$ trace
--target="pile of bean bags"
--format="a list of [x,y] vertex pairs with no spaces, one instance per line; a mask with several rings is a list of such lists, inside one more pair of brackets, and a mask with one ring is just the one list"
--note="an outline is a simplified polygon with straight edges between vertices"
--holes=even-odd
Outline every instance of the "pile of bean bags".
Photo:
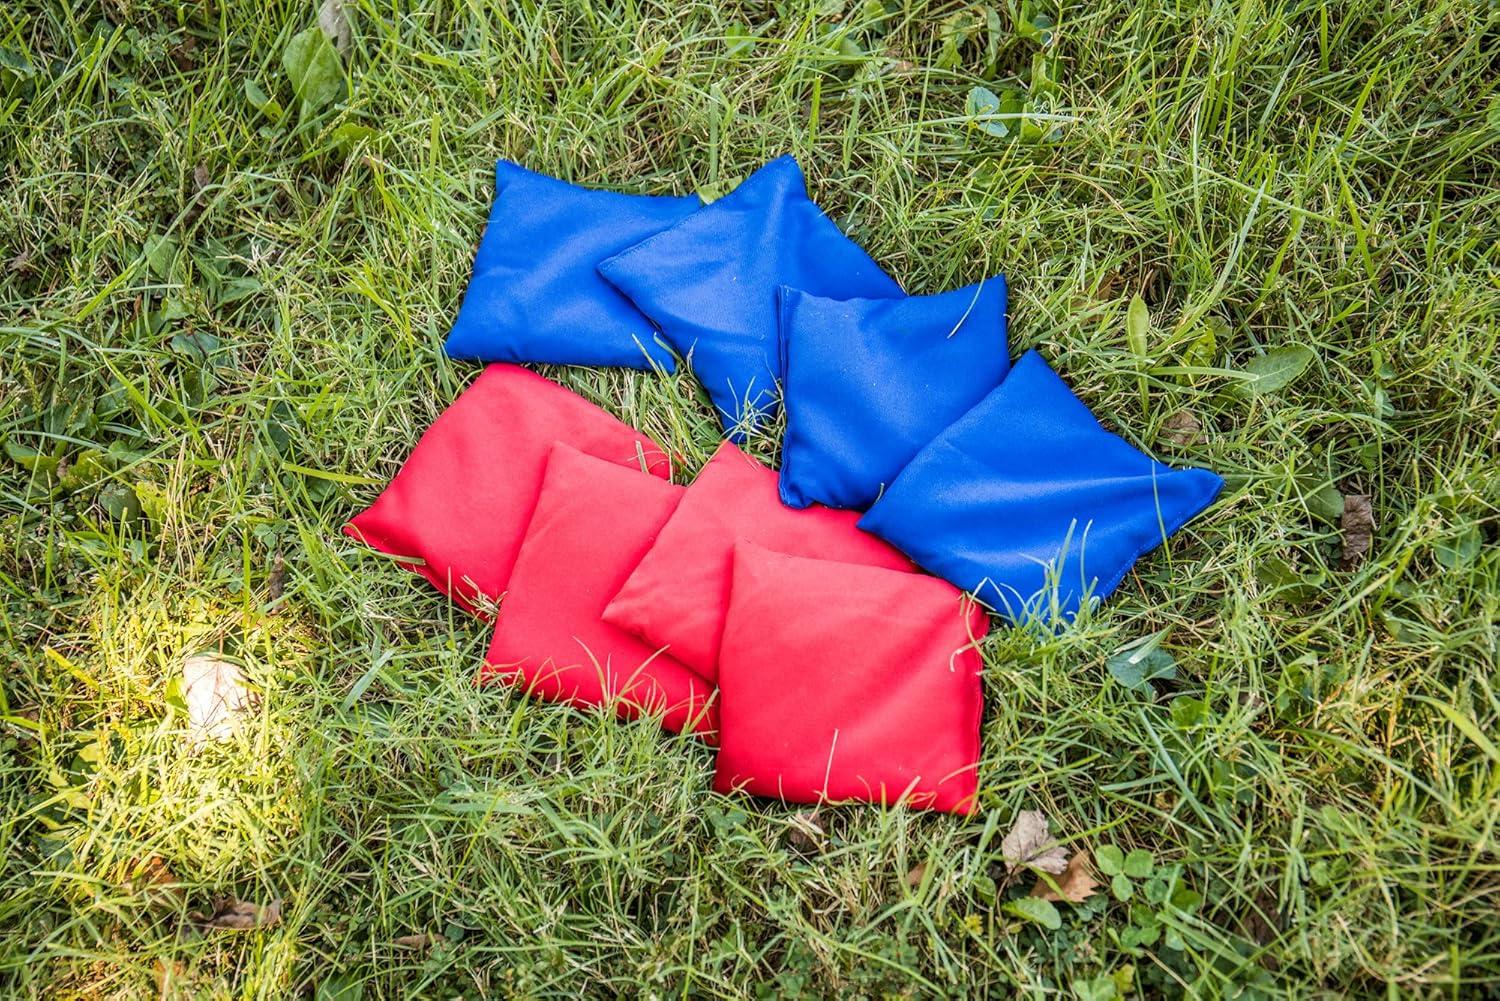
[[[491,363],[421,437],[391,484],[344,531],[409,567],[495,630],[479,676],[554,701],[658,719],[668,731],[693,733],[717,748],[715,787],[801,803],[859,800],[968,814],[976,808],[982,699],[980,644],[994,614],[1011,623],[1058,628],[1114,590],[1134,563],[1212,502],[1223,482],[1208,470],[1167,468],[1103,428],[1035,351],[1012,363],[1007,344],[1007,285],[1001,276],[932,296],[910,296],[809,199],[799,165],[783,155],[707,206],[693,196],[644,196],[583,188],[501,161],[493,208],[446,351],[453,358]],[[520,363],[619,366],[666,372],[686,363],[716,408],[726,438],[690,485],[672,483],[672,459],[654,440]],[[783,410],[786,417],[779,472],[742,451],[741,443]]]

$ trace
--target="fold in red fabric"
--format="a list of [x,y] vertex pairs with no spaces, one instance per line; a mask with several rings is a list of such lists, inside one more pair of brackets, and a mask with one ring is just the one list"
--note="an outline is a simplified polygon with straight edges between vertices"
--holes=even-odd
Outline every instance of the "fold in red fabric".
[[[659,538],[604,611],[605,621],[631,631],[711,680],[717,677],[717,662],[730,593],[734,543],[741,539],[790,554],[913,572],[911,562],[895,548],[856,528],[858,514],[814,505],[800,510],[784,506],[778,498],[777,473],[726,441],[705,465]],[[781,624],[768,621],[766,631],[775,631]]]
[[720,792],[742,791],[797,804],[861,800],[970,815],[976,807],[982,702],[981,659],[976,646],[990,625],[982,609],[951,584],[924,575],[779,554],[742,542],[735,547],[732,593],[719,661],[721,733],[714,786]]
[[528,370],[510,365],[489,365],[423,435],[394,479],[372,505],[345,525],[344,533],[382,552],[419,561],[405,564],[470,612],[484,616],[483,603],[497,601],[507,589],[510,573],[538,495],[549,449],[558,440],[590,455],[663,478],[670,476],[670,461],[657,443],[575,393]]
[[511,575],[512,587],[501,609],[480,681],[507,680],[542,698],[579,706],[611,706],[621,717],[659,716],[665,729],[697,733],[712,742],[717,726],[712,684],[652,645],[600,619],[605,605],[652,544],[685,493],[684,488],[582,453],[561,443],[551,451],[536,506]]

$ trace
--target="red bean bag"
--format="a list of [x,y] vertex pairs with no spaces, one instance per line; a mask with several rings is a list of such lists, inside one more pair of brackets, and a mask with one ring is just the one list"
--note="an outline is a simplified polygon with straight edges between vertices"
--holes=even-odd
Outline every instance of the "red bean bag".
[[783,506],[778,497],[777,473],[726,441],[703,468],[659,538],[605,610],[604,620],[628,630],[653,644],[667,648],[674,657],[712,681],[716,676],[719,647],[730,591],[734,543],[741,538],[784,553],[911,571],[914,565],[896,549],[856,528],[858,514],[815,505],[799,510]]
[[605,605],[652,544],[685,493],[684,488],[582,453],[560,443],[552,450],[536,507],[511,576],[511,589],[500,611],[480,681],[508,680],[545,699],[581,706],[611,705],[624,718],[659,714],[666,729],[677,732],[685,729],[711,738],[717,727],[712,703],[713,685],[652,645],[600,619]]
[[732,596],[719,661],[721,735],[714,786],[720,792],[742,791],[795,803],[857,800],[970,814],[976,806],[982,700],[981,659],[975,646],[989,628],[983,609],[949,583],[925,575],[784,555],[742,542],[735,549]]
[[469,611],[484,616],[483,601],[494,602],[502,596],[536,500],[549,449],[554,441],[563,441],[587,454],[662,477],[670,476],[670,460],[655,442],[575,393],[528,370],[510,365],[492,364],[437,419],[418,442],[400,471],[372,505],[344,526],[344,533],[382,552],[419,561],[405,564]]

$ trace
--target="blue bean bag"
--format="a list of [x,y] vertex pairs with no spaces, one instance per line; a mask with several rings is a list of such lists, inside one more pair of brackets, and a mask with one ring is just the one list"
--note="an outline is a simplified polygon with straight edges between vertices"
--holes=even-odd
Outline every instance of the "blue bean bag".
[[1083,606],[1109,596],[1133,564],[1211,503],[1224,483],[1218,475],[1203,469],[1174,470],[1157,462],[1102,427],[1035,351],[1026,353],[999,387],[922,450],[860,522],[860,527],[896,545],[922,567],[975,594],[1011,622],[1036,621],[1054,624],[1073,618]]
[[919,450],[998,385],[1009,370],[1005,316],[1007,295],[1004,277],[999,277],[936,295],[893,299],[832,299],[785,287],[781,293],[780,331],[783,362],[783,406],[786,416],[779,485],[782,501],[801,509],[812,503],[861,510],[870,506]]
[[730,193],[673,226],[602,262],[598,271],[659,326],[666,341],[687,359],[719,412],[723,426],[734,440],[776,412],[780,366],[776,295],[781,284],[836,298],[901,296],[901,288],[809,200],[801,171],[792,156],[782,156],[761,167]]
[[580,187],[501,160],[496,165],[496,192],[491,214],[474,262],[473,275],[444,349],[451,358],[465,360],[675,369],[672,353],[656,340],[654,324],[613,287],[598,276],[597,263],[682,219],[702,206],[697,196],[641,196]]

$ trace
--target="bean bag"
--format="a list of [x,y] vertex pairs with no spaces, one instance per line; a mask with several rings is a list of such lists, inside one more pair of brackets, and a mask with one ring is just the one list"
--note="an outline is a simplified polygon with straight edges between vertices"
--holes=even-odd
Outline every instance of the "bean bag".
[[1010,620],[1057,624],[1074,617],[1083,606],[1107,598],[1138,558],[1157,546],[1210,503],[1222,487],[1221,477],[1202,469],[1175,470],[1157,462],[1102,427],[1035,351],[1027,353],[998,388],[920,451],[860,522],[860,526],[901,548],[921,566],[976,595]]
[[659,325],[665,339],[686,359],[716,407],[724,427],[736,441],[761,420],[775,415],[780,367],[777,325],[777,290],[784,283],[816,294],[844,298],[901,296],[901,289],[865,252],[842,233],[807,196],[802,173],[792,156],[782,156],[761,167],[730,193],[669,228],[600,263],[599,272]]
[[784,555],[742,541],[735,549],[732,593],[720,657],[721,736],[713,787],[720,792],[742,791],[795,803],[858,800],[969,814],[975,809],[982,705],[981,658],[975,646],[988,630],[988,616],[955,588],[935,578],[887,569]]
[[[744,539],[787,553],[911,571],[912,565],[900,552],[856,528],[857,514],[817,506],[802,510],[787,509],[776,497],[776,473],[729,443],[723,443],[702,470],[658,539],[605,610],[605,620],[628,630],[655,645],[665,647],[676,658],[712,681],[717,675],[717,659],[730,590],[734,541]],[[820,614],[822,610],[812,609],[803,614]]]
[[697,196],[640,196],[585,188],[533,172],[502,159],[497,165],[494,204],[474,262],[473,274],[444,349],[454,359],[674,369],[673,354],[656,340],[655,326],[596,272],[598,262],[682,219],[702,205]]
[[783,359],[783,406],[786,417],[780,472],[780,496],[786,504],[800,508],[816,502],[839,508],[866,509],[919,449],[1001,383],[1009,367],[1006,337],[1006,283],[998,277],[937,295],[876,299],[832,299],[789,288],[782,288],[780,330]]
[[548,452],[553,442],[561,440],[588,454],[665,478],[670,475],[670,461],[657,444],[577,394],[526,369],[492,364],[444,411],[419,440],[397,475],[371,506],[344,526],[344,533],[386,554],[414,561],[404,563],[465,609],[484,616],[484,603],[497,601],[503,595],[539,490]]
[[718,725],[710,703],[714,686],[659,649],[600,619],[605,605],[650,546],[684,494],[684,488],[558,444],[553,447],[535,509],[515,563],[511,590],[500,612],[480,681],[509,681],[544,699],[580,706],[611,706],[624,718],[658,714],[666,730],[697,732],[711,738]]

